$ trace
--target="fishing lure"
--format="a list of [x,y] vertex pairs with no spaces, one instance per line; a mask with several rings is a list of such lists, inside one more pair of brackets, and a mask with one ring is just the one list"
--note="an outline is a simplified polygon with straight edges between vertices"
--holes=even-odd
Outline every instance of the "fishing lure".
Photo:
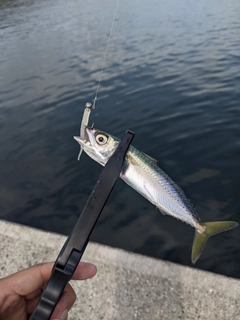
[[[85,131],[88,124],[91,111],[91,110],[95,108],[96,97],[93,102],[94,103],[91,103],[87,102],[85,107],[82,119],[80,130],[80,136],[83,140],[85,136]],[[79,161],[83,150],[81,147],[78,156],[78,161]]]

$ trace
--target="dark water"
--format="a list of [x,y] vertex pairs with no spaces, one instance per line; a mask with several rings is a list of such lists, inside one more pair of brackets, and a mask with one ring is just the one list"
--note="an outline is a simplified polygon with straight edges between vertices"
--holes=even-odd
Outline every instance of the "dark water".
[[[203,221],[226,220],[240,221],[240,28],[240,4],[239,0],[199,1],[121,0],[107,58],[97,106],[92,116],[95,126],[115,135],[121,137],[127,128],[136,132],[134,146],[160,160],[159,164],[184,190],[195,206]],[[65,234],[70,232],[91,190],[98,178],[101,167],[84,155],[80,163],[76,160],[79,149],[72,136],[78,134],[82,113],[86,102],[93,100],[115,7],[115,1],[34,0],[0,1],[0,170],[0,217],[7,220]],[[152,205],[120,180],[114,190],[92,236],[94,241],[191,266],[190,257],[194,229],[170,217],[161,215]],[[210,239],[196,267],[235,277],[240,278],[240,227]]]

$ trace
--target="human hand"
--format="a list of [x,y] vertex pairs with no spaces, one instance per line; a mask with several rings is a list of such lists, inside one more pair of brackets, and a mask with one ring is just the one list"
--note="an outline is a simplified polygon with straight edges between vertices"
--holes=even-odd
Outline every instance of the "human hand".
[[[27,320],[34,310],[40,297],[42,290],[50,277],[53,265],[53,263],[46,263],[34,266],[16,273],[0,280],[0,320]],[[50,319],[55,320],[62,319],[66,320],[68,316],[68,312],[76,300],[76,296],[74,291],[70,284],[68,283],[64,290],[62,295]],[[95,265],[88,263],[80,262],[74,273],[72,280],[85,280],[92,277],[96,274],[97,270]]]

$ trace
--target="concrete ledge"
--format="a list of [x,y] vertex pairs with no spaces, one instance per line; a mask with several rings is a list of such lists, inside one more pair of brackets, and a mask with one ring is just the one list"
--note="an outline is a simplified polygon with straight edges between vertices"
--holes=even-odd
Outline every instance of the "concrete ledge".
[[[71,282],[77,294],[78,299],[70,314],[69,319],[94,320],[132,319],[151,320],[199,319],[204,320],[231,320],[240,318],[240,307],[239,303],[240,293],[240,281],[222,276],[189,268],[166,262],[93,243],[90,242],[82,260],[95,263],[98,268],[98,275],[93,279],[81,282]],[[56,234],[44,232],[39,230],[6,222],[0,220],[0,250],[1,254],[0,275],[2,277],[37,263],[55,260],[64,242],[66,237]]]

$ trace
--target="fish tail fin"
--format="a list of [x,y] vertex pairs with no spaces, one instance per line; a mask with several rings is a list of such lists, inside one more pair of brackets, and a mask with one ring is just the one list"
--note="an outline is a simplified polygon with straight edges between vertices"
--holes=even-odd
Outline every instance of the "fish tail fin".
[[83,149],[80,145],[80,149],[77,159],[79,161],[82,153],[83,151]]
[[232,229],[238,226],[238,222],[228,221],[219,221],[217,222],[207,222],[202,224],[202,225],[205,229],[205,231],[201,233],[197,231],[197,229],[196,228],[192,249],[192,255],[191,259],[193,264],[196,263],[202,252],[208,239],[212,236],[219,233]]

